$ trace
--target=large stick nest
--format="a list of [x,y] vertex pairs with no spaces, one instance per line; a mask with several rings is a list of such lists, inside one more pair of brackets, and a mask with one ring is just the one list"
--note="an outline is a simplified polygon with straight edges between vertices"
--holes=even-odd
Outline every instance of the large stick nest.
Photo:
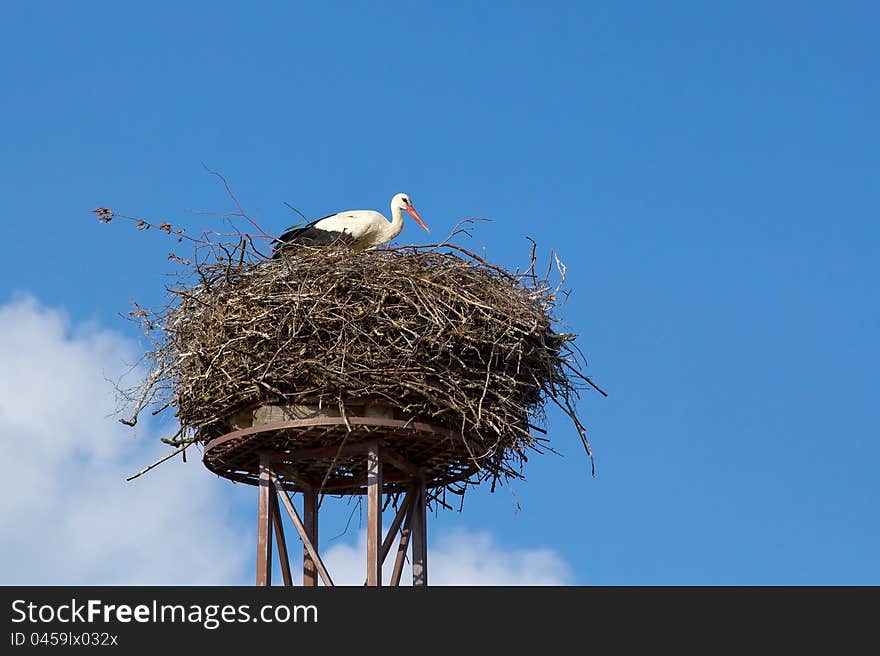
[[549,445],[542,427],[546,402],[554,402],[570,417],[591,459],[590,447],[573,405],[580,391],[591,385],[573,335],[554,331],[554,313],[560,301],[557,289],[535,272],[534,247],[531,265],[524,273],[510,273],[461,248],[447,244],[439,247],[411,247],[358,251],[302,248],[277,259],[233,259],[197,264],[193,280],[170,290],[174,301],[159,315],[137,311],[153,336],[152,371],[135,410],[135,417],[146,401],[175,409],[182,430],[169,443],[177,446],[205,442],[230,430],[230,417],[239,411],[265,404],[338,404],[362,398],[388,403],[404,414],[454,430],[463,440],[479,469],[470,482],[520,477],[530,449],[540,451]]

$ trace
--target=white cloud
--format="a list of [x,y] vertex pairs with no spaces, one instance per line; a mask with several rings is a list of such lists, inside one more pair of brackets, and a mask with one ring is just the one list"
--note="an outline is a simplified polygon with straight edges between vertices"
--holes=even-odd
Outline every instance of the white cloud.
[[105,378],[116,379],[135,358],[133,344],[116,334],[91,327],[73,327],[62,313],[39,306],[33,299],[21,299],[0,308],[0,460],[4,468],[0,490],[0,584],[228,583],[241,580],[248,568],[250,540],[230,523],[224,483],[207,475],[196,461],[185,465],[174,461],[129,484],[124,477],[168,451],[147,428],[139,426],[136,434],[112,418],[116,396]]
[[[549,549],[508,549],[499,545],[489,533],[457,531],[430,541],[428,559],[429,585],[491,586],[496,585],[564,585],[573,583],[573,575],[569,567],[556,552]],[[357,545],[338,544],[326,549],[325,563],[336,585],[363,585],[365,573],[365,533],[361,532]],[[383,581],[389,581],[396,551],[396,545],[389,555],[383,570]],[[407,562],[401,582],[408,585],[412,580],[411,568]]]
[[[167,452],[148,423],[134,430],[120,425],[113,416],[117,404],[111,384],[137,356],[135,345],[117,334],[89,326],[72,326],[64,314],[26,297],[0,307],[0,461],[4,470],[0,482],[0,584],[250,584],[253,580],[254,555],[253,496],[205,472],[194,456],[186,466],[175,460],[128,484],[124,477]],[[538,585],[571,583],[573,578],[567,564],[549,549],[509,549],[497,544],[489,533],[457,532],[431,540],[429,552],[429,580],[432,585]],[[362,534],[358,544],[323,543],[325,560],[337,584],[361,585],[365,574],[365,552]],[[297,546],[291,526],[289,541],[292,554]],[[408,567],[403,581],[412,580]]]

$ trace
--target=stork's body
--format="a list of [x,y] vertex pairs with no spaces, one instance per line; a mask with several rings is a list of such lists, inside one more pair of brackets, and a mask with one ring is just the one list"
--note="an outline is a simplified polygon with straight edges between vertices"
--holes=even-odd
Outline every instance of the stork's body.
[[420,217],[406,194],[397,194],[391,201],[391,222],[378,212],[370,210],[355,210],[342,212],[324,217],[304,226],[287,231],[277,241],[273,255],[277,256],[295,245],[318,247],[340,245],[359,250],[373,247],[390,241],[400,233],[403,227],[402,211],[407,211],[424,230],[429,230]]

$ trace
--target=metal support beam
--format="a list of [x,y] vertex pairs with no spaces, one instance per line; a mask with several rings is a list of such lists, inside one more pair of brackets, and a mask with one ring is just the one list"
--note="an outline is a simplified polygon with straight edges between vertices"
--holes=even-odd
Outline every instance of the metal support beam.
[[390,527],[389,528],[382,546],[380,554],[380,561],[384,563],[398,533],[405,517],[409,514],[413,496],[412,488],[407,491],[404,499],[400,505]]
[[[318,531],[318,502],[316,489],[310,485],[303,488],[303,521],[305,533],[317,552],[319,546]],[[303,550],[303,587],[313,587],[318,585],[318,577],[316,565],[308,550],[304,545]]]
[[281,501],[289,515],[303,543],[315,565],[320,576],[326,586],[333,586],[333,582],[316,549],[306,532],[303,522],[278,478],[273,475],[271,480],[279,494]]
[[413,509],[414,495],[408,497],[409,502],[406,507],[406,517],[402,529],[391,580],[391,586],[399,586],[402,577],[403,569],[411,535],[411,524],[413,513]]
[[270,508],[274,529],[274,533],[282,572],[283,582],[285,586],[290,587],[293,585],[288,552],[278,502],[277,492],[273,484],[270,494]]
[[382,561],[380,557],[382,538],[382,471],[379,444],[375,442],[370,444],[367,453],[367,586],[381,586]]
[[256,586],[271,586],[272,534],[270,529],[271,517],[271,477],[272,473],[270,468],[271,454],[261,454],[259,468],[257,544]]
[[427,500],[424,477],[419,477],[415,487],[414,502],[410,524],[412,531],[411,539],[412,543],[412,558],[413,586],[427,586],[428,582],[427,569]]
[[[409,532],[408,519],[411,515],[413,493],[412,489],[408,490],[404,499],[400,505],[382,544],[380,552],[380,567],[383,565],[393,545],[398,532],[401,531],[401,543],[404,546],[399,548],[397,558],[401,562],[398,564],[402,567],[407,548]],[[400,575],[397,571],[398,565],[396,561],[395,566],[396,581],[393,579],[391,585],[395,586],[399,585]],[[403,530],[401,527],[405,520],[408,522]],[[402,548],[403,554],[399,553]],[[364,585],[368,585],[365,580]]]

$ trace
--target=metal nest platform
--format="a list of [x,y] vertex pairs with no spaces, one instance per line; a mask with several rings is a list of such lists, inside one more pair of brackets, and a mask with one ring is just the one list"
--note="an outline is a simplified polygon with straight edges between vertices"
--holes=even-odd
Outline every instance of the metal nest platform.
[[365,455],[371,444],[381,446],[385,467],[381,489],[385,493],[406,492],[414,476],[423,477],[426,488],[438,488],[470,478],[478,470],[461,436],[446,428],[420,421],[381,417],[359,416],[346,417],[322,416],[267,423],[238,429],[213,439],[206,444],[203,462],[208,469],[221,477],[251,485],[260,485],[260,456],[269,456],[283,489],[293,492],[315,489],[334,495],[366,494],[368,475]]

